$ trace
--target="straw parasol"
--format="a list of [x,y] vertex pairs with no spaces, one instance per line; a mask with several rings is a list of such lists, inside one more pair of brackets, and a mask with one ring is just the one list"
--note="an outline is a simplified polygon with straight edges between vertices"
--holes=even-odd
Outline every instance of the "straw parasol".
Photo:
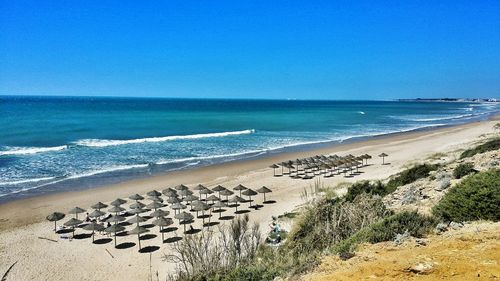
[[171,208],[174,210],[174,214],[178,209],[180,211],[182,209],[186,209],[186,205],[180,203],[176,203],[172,205],[171,204]]
[[252,202],[251,197],[257,195],[257,191],[256,193],[255,191],[251,189],[248,189],[244,191],[243,190],[242,194],[249,197],[250,206],[252,206]]
[[218,196],[221,197],[221,196],[220,192],[224,190],[226,190],[226,188],[220,185],[218,185],[212,189],[214,192],[218,192]]
[[94,222],[88,224],[83,227],[84,230],[92,231],[92,242],[94,242],[94,239],[95,231],[102,231],[106,228],[101,224],[98,224]]
[[280,167],[279,166],[275,164],[273,164],[270,166],[268,167],[273,169],[273,176],[277,177],[276,176],[276,169]]
[[134,208],[136,209],[131,209],[129,212],[133,214],[138,214],[146,212],[148,210],[141,208]]
[[148,195],[146,196],[154,197],[158,197],[162,195],[162,193],[160,193],[160,192],[156,190],[151,190],[153,191],[150,191],[146,193]]
[[72,227],[72,234],[74,238],[75,227],[80,224],[82,223],[82,221],[74,218],[72,218],[63,224],[65,225],[63,226]]
[[150,196],[149,199],[153,201],[162,203],[164,202],[163,198],[154,196]]
[[220,198],[214,195],[210,195],[210,196],[206,198],[206,201],[211,201],[213,203],[216,201],[220,201]]
[[103,212],[99,210],[95,210],[88,215],[88,216],[92,218],[97,218],[102,216],[105,215],[105,212]]
[[271,190],[265,186],[262,186],[261,188],[256,191],[259,193],[263,193],[264,199],[263,203],[264,202],[266,202],[266,193],[270,193],[273,191]]
[[193,192],[187,189],[183,189],[183,190],[178,191],[178,195],[179,195],[184,198],[185,197],[189,195],[192,195],[193,193]]
[[186,231],[186,225],[187,223],[191,224],[194,217],[192,214],[186,212],[182,212],[174,216],[175,218],[179,220],[179,224],[183,224],[184,226],[184,234]]
[[235,213],[238,212],[238,208],[239,204],[237,203],[244,202],[244,199],[236,195],[234,196],[230,199],[227,201],[230,203],[234,203],[235,211]]
[[238,191],[239,191],[240,195],[239,194],[240,198],[242,194],[242,191],[247,189],[247,187],[246,187],[241,184],[237,185],[234,189],[233,187],[233,190]]
[[196,191],[200,191],[207,188],[203,185],[201,184],[199,184],[192,189]]
[[92,209],[96,209],[99,210],[103,208],[107,208],[105,207],[109,206],[101,202],[99,202],[91,206]]
[[64,218],[66,214],[58,212],[54,212],[46,217],[47,220],[53,222],[54,222],[54,231],[58,230],[57,229],[56,224],[56,222]]
[[169,211],[165,211],[161,209],[158,209],[156,210],[150,214],[153,217],[161,217],[168,216],[170,212]]
[[183,184],[179,184],[181,185],[177,185],[175,188],[175,190],[179,191],[184,190],[188,190],[189,188]]
[[125,217],[118,215],[113,215],[108,219],[107,218],[106,222],[115,223],[115,224],[119,222],[125,221]]
[[212,208],[220,208],[218,209],[219,215],[219,219],[221,218],[222,208],[228,207],[227,206],[227,204],[221,201],[217,201],[216,203],[212,205]]
[[126,210],[125,208],[118,206],[114,206],[110,208],[109,207],[108,211],[114,213],[115,213],[115,215],[120,212],[122,212]]
[[177,197],[169,197],[171,198],[167,199],[167,203],[173,204],[178,203],[180,203],[182,200]]
[[380,158],[381,156],[383,161],[382,165],[386,164],[385,163],[385,157],[386,157],[389,155],[385,153],[381,153],[379,156]]
[[156,210],[165,206],[161,203],[154,201],[149,204],[145,206],[149,209],[153,209]]
[[110,205],[115,206],[119,206],[127,202],[126,200],[119,198],[116,199],[110,203]]
[[130,235],[137,235],[138,239],[139,252],[141,249],[140,234],[144,233],[149,232],[149,230],[145,228],[138,225],[135,228],[127,232]]
[[110,233],[114,233],[114,243],[116,249],[116,233],[119,232],[126,230],[124,229],[126,228],[122,226],[117,224],[115,224],[109,227],[104,229],[105,232]]
[[185,202],[190,202],[195,201],[199,199],[197,196],[190,194],[191,195],[187,195],[184,199]]
[[227,189],[225,189],[220,192],[219,193],[220,197],[222,194],[222,196],[226,196],[226,201],[227,201],[229,196],[234,194],[235,193]]
[[202,213],[203,226],[205,224],[204,220],[205,218],[204,211],[210,209],[210,207],[209,205],[205,203],[200,201],[196,201],[195,205],[194,203],[193,206],[193,210],[197,212],[197,214],[200,210]]
[[199,191],[200,195],[200,198],[202,194],[204,194],[206,195],[205,198],[206,196],[205,200],[207,199],[208,195],[208,194],[212,194],[213,192],[213,191],[207,188],[203,188],[205,189]]
[[173,224],[173,220],[170,218],[166,218],[161,216],[152,222],[154,225],[159,226],[160,232],[162,236],[162,243],[164,240],[164,236],[163,227],[165,227]]
[[143,200],[144,198],[144,197],[138,194],[133,194],[135,195],[131,195],[129,198],[129,199],[137,201],[139,200]]
[[75,207],[68,211],[69,214],[75,214],[75,218],[78,219],[78,214],[81,213],[85,212],[86,210],[82,208],[78,207]]
[[176,190],[171,188],[167,188],[163,190],[162,191],[162,192],[165,196],[170,197],[175,197],[177,194]]
[[135,224],[139,225],[139,223],[147,221],[148,219],[144,217],[139,216],[139,214],[135,214],[137,215],[130,219],[129,218],[128,222],[134,224],[132,223],[137,223]]
[[132,204],[129,207],[132,209],[143,208],[147,205],[139,201],[136,201],[136,202]]

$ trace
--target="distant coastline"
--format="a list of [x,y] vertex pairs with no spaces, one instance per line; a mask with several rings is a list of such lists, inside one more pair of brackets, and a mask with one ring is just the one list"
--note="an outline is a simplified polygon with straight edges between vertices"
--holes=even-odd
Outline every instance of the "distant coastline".
[[397,99],[397,101],[401,101],[422,102],[466,102],[483,103],[488,102],[499,103],[500,101],[499,99],[495,98],[416,98],[412,99]]

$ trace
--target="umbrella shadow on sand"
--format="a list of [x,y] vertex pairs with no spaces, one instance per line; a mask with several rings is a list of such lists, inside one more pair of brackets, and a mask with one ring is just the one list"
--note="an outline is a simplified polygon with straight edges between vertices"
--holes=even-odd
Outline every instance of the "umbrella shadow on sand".
[[233,212],[236,214],[243,214],[251,212],[249,211],[251,210],[242,209],[244,210],[240,210]]
[[81,233],[83,234],[78,234],[74,235],[74,237],[72,238],[80,240],[81,239],[87,239],[91,237],[92,237],[92,233]]
[[192,229],[188,229],[185,233],[185,234],[189,234],[190,235],[195,234],[201,232],[201,229],[200,229],[190,228]]
[[223,216],[218,219],[220,220],[230,220],[234,219],[234,216],[228,216],[230,215],[226,216]]
[[155,225],[153,224],[144,224],[146,225],[142,225],[142,227],[147,228],[147,229],[155,227]]
[[163,242],[166,243],[172,243],[182,240],[182,237],[176,236],[172,237],[170,237],[164,240]]
[[100,244],[98,245],[105,244],[106,244],[112,241],[112,239],[110,238],[101,238],[96,240],[92,243],[96,244]]
[[268,201],[264,201],[263,204],[273,204],[278,203],[274,200],[266,200]]
[[118,244],[116,247],[116,249],[126,249],[131,248],[137,245],[135,244],[137,243],[129,242],[123,242],[125,243]]
[[160,249],[160,247],[156,246],[147,246],[139,250],[140,253],[150,253],[156,251]]
[[215,222],[208,222],[203,225],[203,227],[211,227],[217,225],[221,224],[220,223],[220,222],[213,221]]
[[176,227],[167,227],[163,228],[160,232],[166,233],[171,232],[178,230],[178,228]]
[[62,234],[71,233],[74,231],[70,228],[65,228],[67,229],[62,229],[55,232],[58,234]]
[[126,231],[124,231],[116,233],[116,236],[119,237],[123,237],[128,235]]
[[146,234],[141,236],[140,235],[140,240],[149,240],[157,237],[157,235],[153,234]]

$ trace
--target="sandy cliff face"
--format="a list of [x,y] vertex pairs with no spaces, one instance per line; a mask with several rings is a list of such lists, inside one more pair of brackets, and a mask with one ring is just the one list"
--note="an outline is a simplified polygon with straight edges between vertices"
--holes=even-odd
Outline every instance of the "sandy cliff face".
[[478,222],[480,223],[466,224],[463,228],[452,229],[440,235],[431,235],[425,239],[408,238],[404,243],[397,245],[393,242],[387,242],[370,245],[363,245],[353,258],[343,261],[337,256],[329,256],[324,258],[320,266],[311,273],[303,277],[303,280],[312,281],[341,280],[500,280],[500,223]]

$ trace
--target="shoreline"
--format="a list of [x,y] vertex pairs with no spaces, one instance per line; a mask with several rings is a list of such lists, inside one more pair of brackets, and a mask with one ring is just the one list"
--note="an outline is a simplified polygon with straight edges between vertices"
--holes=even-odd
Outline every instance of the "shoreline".
[[[368,151],[365,148],[391,143],[409,141],[472,128],[495,121],[500,120],[500,115],[495,115],[486,120],[475,121],[463,124],[453,125],[373,136],[358,140],[354,139],[343,143],[327,145],[310,149],[264,155],[249,159],[241,159],[189,169],[174,171],[170,171],[114,184],[105,185],[77,190],[58,192],[0,203],[0,223],[0,231],[14,227],[22,226],[45,220],[45,214],[55,211],[63,211],[75,206],[88,206],[98,201],[110,201],[118,197],[125,198],[134,193],[145,193],[153,189],[159,190],[179,184],[193,185],[199,183],[211,185],[222,184],[232,178],[255,171],[272,170],[267,168],[271,164],[293,159],[307,157],[314,155],[337,153],[343,156],[347,151],[358,150]],[[378,159],[377,154],[372,153],[373,158],[370,162],[375,163]],[[19,215],[20,210],[24,215]],[[35,214],[29,214],[36,210]],[[249,186],[253,188],[259,187]]]
[[[197,164],[193,165],[187,164],[178,168],[169,169],[151,168],[147,167],[147,171],[142,168],[133,168],[128,170],[142,169],[142,171],[137,170],[136,176],[128,175],[115,175],[117,179],[111,179],[111,174],[99,183],[99,180],[94,181],[93,176],[55,180],[57,181],[53,183],[42,184],[43,188],[39,190],[36,188],[29,188],[13,193],[0,196],[0,206],[12,202],[63,193],[97,189],[160,176],[164,176],[171,173],[186,171],[194,171],[207,167],[233,163],[238,163],[268,158],[287,154],[306,153],[328,149],[332,149],[338,146],[349,144],[356,143],[412,133],[431,131],[491,120],[500,119],[500,114],[497,112],[481,118],[475,118],[468,122],[462,123],[452,124],[432,125],[399,131],[371,135],[355,136],[348,137],[343,140],[330,140],[296,144],[273,149],[267,149],[257,152],[242,153],[241,155],[250,155],[246,157],[232,159],[232,156],[221,157],[222,161],[218,162]],[[58,191],[58,182],[63,182],[63,188]],[[94,174],[99,176],[107,172],[97,172]],[[31,190],[33,190],[31,194],[22,194]],[[122,172],[118,170],[110,173],[118,172]]]

